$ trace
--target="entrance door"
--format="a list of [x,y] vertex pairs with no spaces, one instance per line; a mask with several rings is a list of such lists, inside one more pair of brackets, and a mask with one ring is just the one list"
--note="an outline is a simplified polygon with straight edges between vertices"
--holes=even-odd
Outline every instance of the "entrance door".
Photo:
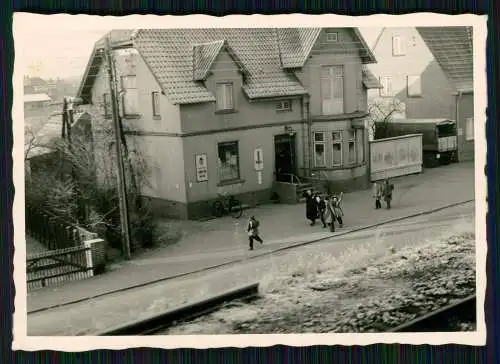
[[280,135],[276,135],[274,140],[275,146],[275,166],[276,180],[280,182],[292,182],[292,175],[296,175],[295,150],[295,135],[284,134]]

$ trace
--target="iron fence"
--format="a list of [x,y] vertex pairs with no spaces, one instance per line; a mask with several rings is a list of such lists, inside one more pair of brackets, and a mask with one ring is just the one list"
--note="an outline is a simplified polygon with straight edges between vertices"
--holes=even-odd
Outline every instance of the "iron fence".
[[27,233],[41,243],[50,250],[70,248],[81,245],[85,239],[97,237],[97,234],[91,233],[77,226],[67,222],[60,218],[48,212],[26,204],[25,212],[26,216],[26,225]]
[[64,283],[71,281],[85,279],[93,276],[93,267],[91,246],[79,246],[39,253],[28,256],[26,260],[27,278],[27,287],[28,291],[39,288]]

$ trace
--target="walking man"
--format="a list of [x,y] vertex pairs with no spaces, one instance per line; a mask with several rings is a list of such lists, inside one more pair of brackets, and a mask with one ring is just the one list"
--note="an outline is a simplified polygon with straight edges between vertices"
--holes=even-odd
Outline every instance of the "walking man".
[[391,183],[390,183],[389,179],[386,179],[384,182],[383,192],[385,203],[386,201],[387,209],[390,209],[391,207],[392,194],[394,187],[395,186]]
[[373,195],[373,197],[375,200],[375,209],[379,209],[383,206],[381,206],[382,190],[381,186],[378,182],[374,182],[373,185],[372,191]]
[[258,229],[260,224],[258,220],[254,217],[256,216],[252,216],[249,220],[247,230],[249,238],[249,250],[253,250],[254,249],[253,242],[255,240],[261,243],[260,244],[264,243],[263,242],[259,235],[259,229]]
[[328,227],[327,226],[325,220],[325,216],[326,204],[324,199],[322,198],[317,194],[316,195],[316,199],[318,211],[319,216],[324,228]]

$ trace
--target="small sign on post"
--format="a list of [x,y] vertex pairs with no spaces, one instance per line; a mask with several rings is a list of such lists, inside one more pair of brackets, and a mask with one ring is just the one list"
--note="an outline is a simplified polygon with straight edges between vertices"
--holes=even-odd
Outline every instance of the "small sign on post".
[[254,151],[254,169],[257,171],[262,171],[264,166],[263,161],[263,149],[261,148],[256,148]]
[[196,178],[197,182],[203,182],[208,181],[208,170],[207,157],[206,153],[202,154],[195,155],[196,171]]

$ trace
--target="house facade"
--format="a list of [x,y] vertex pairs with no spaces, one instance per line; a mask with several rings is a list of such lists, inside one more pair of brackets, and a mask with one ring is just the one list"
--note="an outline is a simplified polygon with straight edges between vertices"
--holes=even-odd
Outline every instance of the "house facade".
[[386,27],[382,28],[371,49],[379,61],[367,67],[378,77],[384,88],[369,91],[369,103],[395,98],[404,103],[403,112],[396,117],[412,119],[446,118],[457,121],[459,160],[473,160],[473,103],[472,46],[470,29],[463,27]]
[[[115,66],[121,89],[120,112],[129,148],[148,163],[148,179],[141,187],[141,194],[159,214],[180,218],[196,218],[210,214],[213,201],[221,194],[233,194],[243,202],[250,204],[269,201],[274,181],[320,173],[337,187],[348,188],[365,185],[367,179],[367,134],[365,128],[367,89],[381,86],[364,66],[376,60],[356,28],[304,29],[178,29],[114,31],[109,34],[116,62]],[[94,108],[93,119],[94,140],[111,125],[111,115],[108,73],[103,61],[103,41],[96,44],[80,88],[78,96]],[[113,155],[112,143],[96,143],[96,153],[101,161]]]

